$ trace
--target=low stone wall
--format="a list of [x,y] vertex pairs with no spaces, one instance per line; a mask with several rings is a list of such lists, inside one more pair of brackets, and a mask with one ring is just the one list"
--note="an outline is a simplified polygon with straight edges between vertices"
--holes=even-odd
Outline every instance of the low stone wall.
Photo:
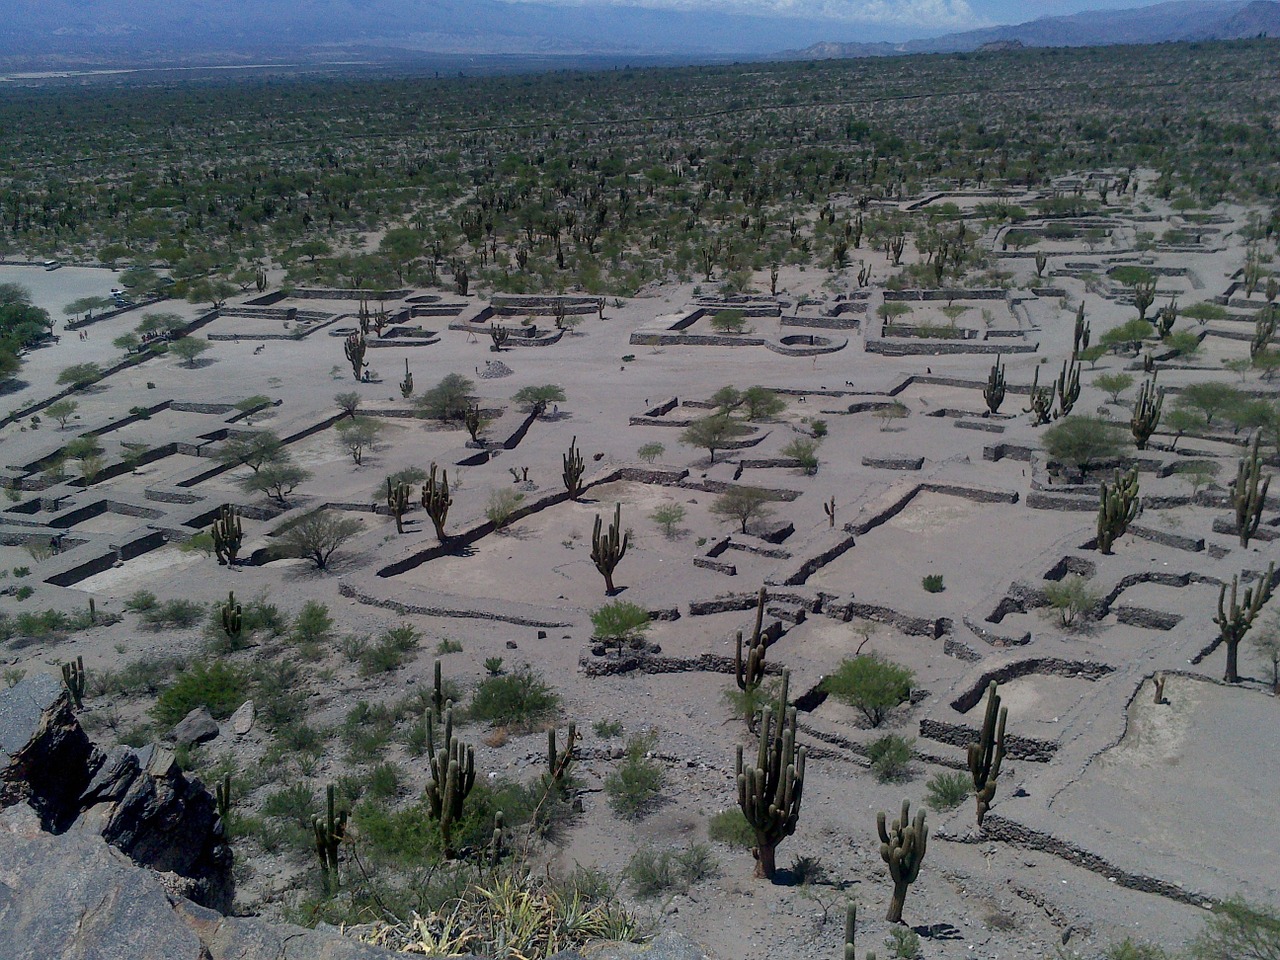
[[693,566],[706,569],[732,577],[737,575],[736,566],[732,564],[723,562],[706,557],[695,557],[693,561]]
[[488,620],[545,629],[570,627],[571,622],[539,619],[505,612],[477,609],[472,607],[461,609],[439,606],[411,604],[389,598],[375,597],[361,591],[350,583],[340,582],[338,587],[340,595],[354,599],[363,604],[392,610],[400,614],[411,614],[451,618]]
[[993,647],[1002,648],[1021,646],[1029,644],[1033,638],[1029,630],[1019,637],[1014,637],[998,634],[979,624],[966,615],[961,619],[965,626],[986,643]]
[[1113,672],[1115,668],[1109,665],[1093,661],[1074,661],[1051,657],[1042,657],[1015,661],[985,672],[972,683],[969,689],[951,701],[950,706],[958,713],[965,714],[983,700],[990,682],[1006,683],[1024,676],[1040,675],[1076,678],[1094,681]]
[[847,345],[848,340],[842,340],[838,342],[828,341],[821,344],[808,345],[802,344],[790,344],[772,341],[765,341],[764,346],[771,351],[780,355],[797,357],[808,356],[814,356],[833,353],[844,349]]
[[976,662],[982,659],[980,655],[966,644],[949,636],[944,639],[943,651],[945,655],[966,662]]
[[860,459],[863,466],[881,469],[904,471],[917,471],[923,468],[924,457],[877,457],[865,456]]
[[646,346],[761,346],[765,345],[765,338],[747,335],[732,336],[728,335],[688,334],[663,332],[651,333],[633,332],[628,340],[631,345]]
[[823,611],[827,616],[847,622],[855,618],[870,620],[890,625],[908,635],[929,637],[935,639],[939,638],[952,631],[951,621],[945,618],[932,619],[909,616],[887,607],[851,600],[842,604],[827,604]]
[[965,300],[1005,300],[1008,294],[1002,288],[953,289],[924,289],[884,290],[883,297],[886,302],[897,301],[942,301]]
[[[344,288],[325,289],[319,288],[296,288],[286,295],[296,299],[306,299],[372,301],[402,300],[413,292],[409,289],[398,289],[378,291]],[[263,302],[266,297],[247,302],[251,305],[270,305]]]
[[847,532],[833,543],[818,553],[804,560],[795,571],[788,575],[780,582],[784,585],[795,586],[804,584],[811,575],[834,560],[855,545],[855,538],[853,534]]
[[915,356],[961,354],[994,355],[1035,353],[1038,349],[1039,342],[1019,344],[945,340],[919,340],[899,342],[879,338],[867,339],[865,347],[867,352],[888,356]]
[[632,651],[624,650],[619,655],[598,657],[585,653],[580,657],[579,668],[586,677],[616,676],[636,672],[647,674],[665,674],[695,672],[706,672],[722,674],[733,674],[736,668],[734,658],[710,654],[687,658],[658,656],[644,651]]
[[[919,733],[921,737],[965,749],[971,744],[979,742],[980,731],[968,726],[924,718],[920,720]],[[1045,763],[1050,762],[1060,747],[1058,743],[1006,733],[1004,739],[1005,751],[1009,757],[1030,762]]]
[[1118,606],[1113,611],[1118,622],[1123,624],[1162,631],[1172,630],[1182,622],[1183,616],[1152,609],[1133,606]]
[[[1192,538],[1170,533],[1131,523],[1128,527],[1128,532],[1137,537],[1176,549],[1192,552],[1202,552],[1205,548],[1205,538]],[[1234,532],[1233,526],[1230,532]]]
[[[781,326],[855,331],[861,328],[861,319],[857,317],[811,316],[796,316],[783,316],[780,321]],[[865,313],[866,304],[859,304],[862,308],[861,312]]]

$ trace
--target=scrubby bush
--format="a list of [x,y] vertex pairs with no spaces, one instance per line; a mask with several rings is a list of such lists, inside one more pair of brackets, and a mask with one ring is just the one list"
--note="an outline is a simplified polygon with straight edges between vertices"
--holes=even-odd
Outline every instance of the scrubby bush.
[[871,767],[877,778],[882,783],[897,782],[907,777],[912,756],[913,741],[895,734],[887,734],[871,742],[868,746],[868,756],[871,762]]
[[559,705],[559,697],[547,683],[527,666],[507,674],[485,678],[475,689],[467,714],[473,719],[516,728],[529,728],[553,716]]
[[222,719],[228,716],[245,701],[250,685],[244,671],[221,660],[208,664],[197,661],[181,672],[173,684],[161,694],[151,712],[155,720],[163,726],[172,726],[196,708],[204,705],[215,718]]
[[712,841],[719,842],[738,849],[749,849],[755,846],[756,841],[754,831],[739,808],[733,806],[710,817],[708,821],[708,836]]
[[960,772],[939,772],[926,782],[926,805],[938,812],[953,809],[963,803],[970,791],[971,779],[967,774]]
[[616,770],[606,777],[605,788],[611,807],[615,814],[626,819],[638,819],[650,811],[658,801],[665,779],[665,771],[659,763],[647,756],[656,744],[656,734],[652,732],[633,735],[627,742],[625,758]]
[[823,689],[836,698],[860,711],[872,727],[877,727],[884,721],[891,710],[909,698],[914,675],[908,668],[886,660],[876,654],[865,654],[843,661],[834,673],[823,681]]

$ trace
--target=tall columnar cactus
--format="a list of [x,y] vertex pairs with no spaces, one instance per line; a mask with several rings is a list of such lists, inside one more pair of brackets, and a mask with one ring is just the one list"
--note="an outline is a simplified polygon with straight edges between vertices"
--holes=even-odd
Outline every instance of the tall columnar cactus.
[[1260,311],[1255,322],[1255,331],[1250,343],[1250,355],[1252,359],[1268,348],[1277,330],[1278,317],[1274,304],[1270,304]]
[[409,368],[408,357],[405,360],[405,374],[404,379],[399,383],[399,388],[403,398],[407,399],[412,396],[414,389],[414,383],[412,374]]
[[1075,354],[1068,360],[1064,360],[1062,370],[1055,384],[1055,391],[1057,398],[1057,408],[1053,415],[1055,419],[1069,415],[1080,394],[1080,366]]
[[355,379],[360,380],[365,366],[364,358],[367,350],[367,342],[363,333],[352,332],[346,339],[344,345],[344,353],[351,365]]
[[[857,906],[853,900],[849,900],[846,905],[845,927],[844,960],[856,960],[855,940],[857,921]],[[869,951],[865,956],[865,960],[876,960],[876,953]]]
[[491,324],[489,328],[489,334],[492,341],[491,350],[498,353],[510,337],[510,331],[508,328],[495,324]]
[[1037,252],[1035,255],[1035,266],[1037,278],[1042,278],[1047,265],[1047,256],[1042,252]]
[[830,528],[834,528],[836,519],[836,501],[834,495],[827,501],[823,503],[823,507],[824,513],[828,519]]
[[547,757],[549,782],[555,786],[558,792],[563,794],[565,787],[565,779],[573,761],[573,752],[577,738],[576,723],[569,722],[565,749],[558,752],[556,734],[554,727],[548,729],[548,752]]
[[762,635],[763,615],[768,593],[763,585],[759,590],[754,629],[747,645],[747,653],[744,657],[743,631],[738,631],[736,637],[735,666],[735,677],[739,689],[745,692],[754,691],[764,679],[765,671],[765,660],[768,643]]
[[229,504],[223,504],[214,522],[211,531],[211,535],[217,560],[220,565],[233,566],[242,543],[243,537],[240,511]]
[[1132,520],[1136,517],[1139,507],[1139,487],[1137,469],[1133,468],[1123,475],[1116,469],[1113,482],[1110,486],[1104,480],[1100,486],[1100,501],[1097,520],[1097,547],[1101,553],[1109,555],[1116,540],[1123,536]]
[[437,658],[434,662],[434,680],[432,694],[432,718],[442,721],[447,702],[444,697],[442,679],[442,667],[440,662]]
[[478,434],[484,423],[478,404],[469,404],[464,412],[463,417],[464,426],[467,430],[472,442],[478,442]]
[[441,470],[440,481],[436,480],[437,465],[433,462],[430,466],[428,476],[422,487],[421,504],[432,522],[438,539],[442,544],[446,539],[444,528],[452,501],[449,489],[447,470]]
[[333,896],[340,886],[339,865],[339,847],[345,838],[348,815],[345,810],[335,814],[335,787],[331,783],[327,789],[327,813],[325,818],[317,817],[313,819],[313,827],[315,838],[317,855],[320,863],[324,896]]
[[1235,512],[1236,527],[1242,547],[1247,547],[1250,539],[1256,532],[1259,526],[1271,478],[1271,474],[1263,475],[1259,446],[1262,431],[1257,431],[1254,436],[1247,455],[1240,459],[1235,486],[1232,492],[1232,501]]
[[894,265],[900,265],[902,256],[905,248],[905,235],[900,235],[888,241],[887,246]]
[[983,396],[991,414],[997,414],[1000,407],[1006,395],[1006,387],[1004,369],[1001,363],[1001,358],[998,354],[996,360],[990,371],[988,381],[983,390]]
[[388,510],[395,520],[397,534],[403,534],[403,517],[408,510],[412,495],[412,486],[406,482],[393,483],[392,478],[388,477],[386,481],[387,486],[386,499]]
[[219,605],[220,620],[223,631],[230,641],[236,641],[241,635],[243,626],[242,605],[234,598],[234,591],[229,591],[227,601]]
[[799,817],[804,782],[806,747],[795,747],[796,709],[787,705],[789,673],[784,670],[776,715],[773,706],[764,707],[758,732],[758,750],[755,766],[745,767],[742,745],[736,747],[735,768],[739,805],[755,836],[756,878],[772,879],[776,872],[776,847],[784,839],[794,833]]
[[1133,293],[1135,304],[1139,312],[1139,320],[1145,320],[1147,311],[1154,302],[1156,290],[1155,279],[1139,282],[1133,285]]
[[605,580],[606,594],[612,596],[615,592],[613,572],[625,554],[629,541],[629,534],[621,531],[620,502],[616,507],[614,520],[606,534],[602,532],[602,518],[597,514],[593,528],[591,558]]
[[230,773],[225,773],[221,781],[215,784],[215,797],[217,813],[221,823],[224,837],[229,834],[229,817],[233,805],[232,784],[232,777]]
[[503,810],[495,811],[494,827],[491,837],[489,854],[491,866],[496,866],[500,861],[503,853],[505,820]]
[[1081,351],[1088,349],[1091,337],[1091,325],[1085,321],[1085,306],[1083,300],[1078,306],[1075,319],[1072,356],[1078,356]]
[[1156,386],[1157,374],[1153,374],[1149,379],[1145,380],[1140,388],[1135,401],[1130,425],[1137,449],[1144,450],[1159,424],[1164,398],[1164,389]]
[[76,660],[63,663],[61,667],[62,679],[76,709],[82,709],[86,682],[86,675],[82,656],[77,656]]
[[968,764],[974,785],[977,802],[977,824],[981,826],[995,794],[1000,769],[1005,753],[1004,736],[1008,709],[1001,706],[996,681],[990,681],[983,725],[978,741],[969,745],[967,753]]
[[925,811],[920,810],[912,822],[910,818],[909,801],[904,799],[900,818],[886,829],[886,815],[883,811],[877,814],[877,829],[881,841],[880,854],[888,867],[894,886],[886,920],[892,923],[900,923],[908,887],[917,880],[927,849],[928,830]]
[[1033,425],[1037,426],[1049,423],[1054,399],[1054,386],[1048,386],[1041,388],[1038,383],[1039,373],[1039,367],[1037,366],[1029,393],[1029,406],[1022,411],[1033,414]]
[[1170,335],[1178,317],[1178,306],[1176,297],[1172,297],[1168,305],[1157,312],[1156,319],[1157,328],[1161,340],[1166,340]]
[[1227,649],[1226,665],[1224,680],[1229,683],[1238,683],[1238,646],[1256,619],[1262,607],[1271,596],[1275,570],[1274,560],[1269,566],[1261,581],[1245,589],[1242,602],[1238,601],[1239,575],[1233,576],[1230,588],[1230,603],[1226,603],[1227,587],[1225,583],[1221,586],[1218,604],[1218,614],[1213,621],[1219,627],[1220,637]]
[[439,822],[446,857],[452,859],[457,855],[452,845],[452,826],[462,817],[464,802],[475,783],[474,753],[470,746],[453,737],[453,710],[450,702],[445,708],[442,719],[443,737],[438,749],[435,739],[436,724],[429,713],[427,717],[428,752],[430,759],[431,782],[427,784],[426,791],[431,817]]
[[568,452],[562,455],[563,468],[562,473],[562,479],[570,498],[576,501],[582,490],[582,479],[585,468],[585,463],[581,453],[576,446],[576,434],[572,439]]

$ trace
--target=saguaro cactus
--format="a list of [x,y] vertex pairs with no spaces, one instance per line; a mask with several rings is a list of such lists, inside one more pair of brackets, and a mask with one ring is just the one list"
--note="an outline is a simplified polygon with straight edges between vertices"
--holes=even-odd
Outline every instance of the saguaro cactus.
[[405,360],[405,378],[400,382],[399,387],[403,398],[407,399],[413,394],[414,386],[413,377],[409,367],[408,357]]
[[1073,335],[1073,348],[1072,353],[1073,357],[1078,356],[1082,350],[1088,349],[1091,337],[1091,325],[1085,322],[1085,306],[1083,300],[1078,306],[1075,318],[1075,323]]
[[800,811],[807,749],[795,746],[796,708],[786,705],[790,673],[784,670],[775,723],[774,707],[764,707],[758,734],[758,751],[755,766],[745,767],[742,745],[736,747],[735,770],[740,808],[755,834],[756,878],[772,879],[776,872],[776,847],[784,839],[794,833]]
[[983,390],[983,396],[991,414],[997,414],[1000,407],[1006,395],[1006,388],[1005,377],[1000,355],[998,355],[991,369],[988,381]]
[[232,786],[232,778],[230,773],[226,773],[220,782],[215,785],[215,792],[216,808],[222,824],[224,835],[229,829],[229,816],[233,805]]
[[242,605],[234,598],[234,591],[229,591],[227,602],[219,605],[220,618],[223,631],[230,640],[235,641],[241,636],[243,624]]
[[367,350],[367,342],[363,333],[352,332],[346,339],[344,345],[344,352],[346,357],[351,364],[355,379],[360,380],[365,366],[364,356]]
[[1041,388],[1038,383],[1039,375],[1039,367],[1037,366],[1029,393],[1029,408],[1024,408],[1023,412],[1033,414],[1033,425],[1037,426],[1049,423],[1054,399],[1054,386],[1048,386]]
[[1177,298],[1173,297],[1167,306],[1157,311],[1156,322],[1159,335],[1162,341],[1167,339],[1170,335],[1178,317],[1178,307]]
[[510,337],[510,331],[508,328],[494,324],[490,324],[489,333],[492,343],[491,350],[498,353]]
[[562,455],[563,466],[562,477],[566,490],[571,500],[576,500],[582,491],[582,479],[585,468],[585,463],[581,453],[576,446],[576,434],[572,439],[568,452]]
[[615,518],[607,533],[602,533],[602,518],[597,514],[593,528],[591,558],[605,580],[606,594],[612,596],[615,592],[612,573],[625,554],[629,541],[629,534],[621,532],[620,503],[616,505]]
[[83,705],[83,696],[85,691],[86,677],[82,656],[77,656],[76,660],[63,663],[61,667],[62,679],[76,709],[81,709]]
[[1263,476],[1259,448],[1262,431],[1257,431],[1254,436],[1247,455],[1240,459],[1235,486],[1232,492],[1232,501],[1235,513],[1236,526],[1242,547],[1247,547],[1250,539],[1258,529],[1271,478],[1270,474]]
[[904,799],[900,818],[886,829],[886,815],[883,811],[877,814],[877,829],[881,841],[880,854],[888,867],[894,886],[886,920],[892,923],[900,923],[908,887],[916,880],[927,850],[928,831],[925,811],[919,811],[913,823],[910,818],[908,801]]
[[981,826],[995,793],[1000,769],[1005,753],[1004,736],[1007,717],[1007,708],[1002,708],[996,681],[990,681],[984,721],[979,740],[968,747],[968,763],[974,784],[977,801],[977,824]]
[[391,477],[387,477],[386,501],[388,509],[395,521],[397,534],[403,534],[403,517],[408,509],[412,494],[412,486],[404,481],[393,484]]
[[[857,920],[857,906],[853,900],[849,900],[846,905],[844,955],[844,960],[856,960],[855,939]],[[876,960],[876,954],[870,951],[865,954],[865,960]]]
[[754,629],[747,645],[747,654],[744,659],[743,632],[738,630],[736,637],[735,666],[735,677],[739,689],[745,692],[754,691],[764,679],[765,671],[765,658],[768,644],[762,633],[763,616],[767,595],[766,588],[762,586],[759,591]]
[[421,503],[428,516],[432,521],[438,540],[443,543],[446,538],[444,527],[452,501],[449,490],[447,470],[442,470],[439,483],[436,479],[437,466],[434,462],[430,465],[428,477],[422,487]]
[[1133,468],[1123,475],[1116,469],[1113,484],[1109,487],[1105,480],[1100,484],[1100,502],[1097,520],[1097,547],[1101,553],[1111,555],[1113,543],[1126,532],[1129,524],[1136,517],[1139,505],[1139,489],[1137,469]]
[[478,404],[469,404],[464,412],[463,417],[464,425],[470,435],[472,442],[478,442],[478,434],[484,423]]
[[427,735],[432,781],[425,787],[431,816],[439,822],[444,845],[445,856],[451,859],[456,856],[451,839],[453,824],[462,817],[464,800],[475,785],[474,753],[472,747],[453,737],[452,703],[445,706],[442,721],[444,737],[437,750],[435,738],[435,723],[431,715],[427,715]]
[[345,810],[335,814],[335,787],[331,783],[327,789],[327,813],[325,818],[317,817],[313,819],[313,826],[317,853],[321,868],[323,889],[325,896],[332,896],[340,886],[339,865],[339,847],[345,837],[348,814]]
[[1268,348],[1276,332],[1278,320],[1274,304],[1270,304],[1261,310],[1256,318],[1254,334],[1250,343],[1250,355],[1253,359],[1261,352]]
[[1133,290],[1134,301],[1139,313],[1139,320],[1145,320],[1147,311],[1155,300],[1156,288],[1155,279],[1134,283]]
[[211,532],[216,557],[220,565],[233,566],[242,543],[241,515],[238,509],[229,504],[224,504],[220,509],[218,517],[214,521]]
[[1159,424],[1164,397],[1164,389],[1156,387],[1156,373],[1149,378],[1145,380],[1140,388],[1135,401],[1130,425],[1137,449],[1144,450]]
[[836,501],[834,495],[827,501],[823,503],[823,507],[824,513],[828,519],[830,528],[834,528],[836,517]]
[[1055,391],[1057,398],[1057,410],[1052,414],[1055,419],[1068,415],[1080,395],[1080,366],[1074,353],[1069,360],[1064,360],[1062,370],[1055,384]]
[[1042,252],[1037,252],[1035,255],[1035,266],[1037,278],[1042,278],[1047,265],[1047,256]]
[[1238,646],[1256,619],[1262,607],[1271,596],[1276,564],[1272,561],[1260,582],[1245,589],[1242,602],[1238,602],[1239,575],[1233,576],[1230,588],[1230,603],[1226,603],[1227,587],[1225,583],[1221,586],[1218,604],[1218,614],[1213,621],[1219,627],[1220,637],[1227,650],[1224,680],[1229,683],[1238,683]]

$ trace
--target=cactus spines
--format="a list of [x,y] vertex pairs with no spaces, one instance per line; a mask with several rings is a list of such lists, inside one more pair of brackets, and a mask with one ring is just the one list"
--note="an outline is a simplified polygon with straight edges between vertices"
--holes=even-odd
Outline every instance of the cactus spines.
[[1222,583],[1218,603],[1218,613],[1214,620],[1220,631],[1220,637],[1227,649],[1226,666],[1224,680],[1229,683],[1238,683],[1238,646],[1256,619],[1262,607],[1271,596],[1275,570],[1274,560],[1259,583],[1245,589],[1241,603],[1238,599],[1240,575],[1234,575],[1230,587],[1230,603],[1226,603],[1227,585]]
[[740,808],[755,834],[756,878],[772,879],[776,871],[776,847],[784,839],[794,833],[801,805],[805,769],[806,747],[795,747],[796,709],[787,705],[789,672],[784,670],[777,708],[770,706],[763,708],[758,734],[758,753],[754,766],[745,766],[742,745],[736,747],[735,771]]
[[83,705],[83,697],[85,689],[86,677],[82,656],[77,656],[76,660],[63,663],[61,667],[62,679],[76,709],[81,709]]
[[1001,358],[998,354],[996,360],[991,369],[987,383],[983,390],[983,396],[991,414],[996,415],[1006,396],[1006,388],[1004,368],[1001,364]]
[[754,629],[747,645],[747,655],[743,657],[743,632],[738,630],[736,637],[735,675],[738,688],[745,692],[755,690],[763,680],[765,673],[765,659],[768,643],[762,632],[763,616],[767,595],[766,588],[762,586],[759,591]]
[[437,465],[433,462],[430,466],[428,476],[422,487],[421,504],[432,522],[438,539],[442,544],[446,539],[444,528],[452,501],[449,489],[447,471],[442,469],[439,482],[436,478]]
[[1133,468],[1122,475],[1119,470],[1115,471],[1113,484],[1109,485],[1103,480],[1100,486],[1100,500],[1097,521],[1097,547],[1101,553],[1110,555],[1115,541],[1125,534],[1130,523],[1137,515],[1140,503],[1138,495],[1139,489],[1137,469]]
[[1033,426],[1049,424],[1054,397],[1054,386],[1048,386],[1041,388],[1038,383],[1039,375],[1039,367],[1037,366],[1029,393],[1029,408],[1024,408],[1023,413],[1033,413]]
[[1078,306],[1075,318],[1075,323],[1073,335],[1073,356],[1077,356],[1083,350],[1088,349],[1091,337],[1091,325],[1085,322],[1085,306],[1082,301]]
[[334,896],[339,886],[339,847],[345,837],[348,813],[344,810],[335,814],[335,787],[331,783],[327,789],[327,812],[325,818],[315,817],[313,823],[317,854],[322,872],[322,885],[325,896]]
[[888,865],[894,888],[886,918],[889,923],[900,923],[908,887],[917,879],[927,848],[928,830],[925,811],[918,811],[914,821],[910,820],[909,801],[904,799],[900,817],[886,828],[886,815],[883,811],[877,814],[877,829],[881,842],[880,852],[883,860]]
[[569,769],[572,764],[574,747],[577,739],[576,724],[570,721],[568,728],[565,747],[563,751],[557,750],[556,733],[554,727],[548,730],[548,776],[552,784],[563,794],[565,787],[565,778]]
[[629,541],[629,534],[621,531],[620,502],[616,507],[614,520],[606,534],[602,532],[602,518],[597,514],[593,528],[591,558],[605,580],[606,594],[610,596],[614,595],[613,571],[625,554]]
[[470,435],[472,442],[478,442],[478,434],[484,423],[478,404],[469,404],[464,412],[463,417],[464,425]]
[[1259,447],[1262,431],[1257,431],[1246,455],[1239,460],[1236,482],[1231,494],[1235,515],[1236,526],[1241,546],[1247,548],[1250,538],[1254,536],[1259,526],[1271,478],[1270,473],[1263,477]]
[[453,859],[456,855],[451,839],[453,824],[462,817],[464,800],[475,785],[474,751],[470,746],[453,737],[453,711],[451,702],[446,705],[441,722],[444,728],[444,736],[437,751],[435,737],[435,724],[431,716],[427,717],[428,752],[430,759],[431,782],[427,784],[426,793],[432,818],[439,822],[446,858]]
[[571,500],[576,500],[582,490],[582,479],[585,467],[585,463],[581,453],[576,446],[576,434],[572,439],[568,452],[562,455],[563,466],[562,477],[566,490]]
[[219,817],[222,822],[224,833],[228,828],[228,821],[233,802],[232,790],[231,786],[232,778],[230,773],[226,773],[220,782],[215,784],[215,791],[216,807]]
[[399,383],[399,388],[403,398],[408,399],[413,394],[414,386],[413,377],[409,367],[408,357],[405,360],[405,378]]
[[1140,388],[1134,404],[1130,425],[1137,449],[1144,450],[1159,424],[1164,397],[1164,389],[1156,387],[1156,373],[1150,379],[1145,380]]
[[237,640],[241,635],[243,623],[242,612],[242,605],[234,598],[234,591],[229,591],[227,601],[219,606],[220,618],[223,631],[229,640]]
[[1055,384],[1055,391],[1057,398],[1057,410],[1052,414],[1055,419],[1068,415],[1079,397],[1080,393],[1080,366],[1074,354],[1069,360],[1064,360],[1062,370]]
[[984,721],[979,740],[969,745],[967,753],[968,764],[973,780],[977,802],[977,824],[981,826],[995,793],[1000,769],[1005,753],[1004,735],[1007,717],[1007,708],[1002,707],[997,689],[997,683],[993,680],[989,685]]
[[408,510],[412,495],[412,486],[404,481],[394,484],[389,476],[386,481],[387,485],[386,500],[388,510],[395,519],[397,534],[403,534],[403,516]]
[[223,504],[214,522],[211,531],[211,535],[217,560],[220,565],[233,566],[243,540],[240,510],[229,504]]
[[367,342],[363,333],[352,332],[346,339],[344,345],[344,353],[351,365],[355,379],[360,380],[365,366],[364,356],[367,350]]
[[498,353],[510,337],[510,329],[492,323],[489,328],[489,333],[492,343],[491,350]]
[[834,495],[827,501],[823,503],[823,507],[824,513],[828,519],[830,528],[834,528],[836,517],[836,503]]

